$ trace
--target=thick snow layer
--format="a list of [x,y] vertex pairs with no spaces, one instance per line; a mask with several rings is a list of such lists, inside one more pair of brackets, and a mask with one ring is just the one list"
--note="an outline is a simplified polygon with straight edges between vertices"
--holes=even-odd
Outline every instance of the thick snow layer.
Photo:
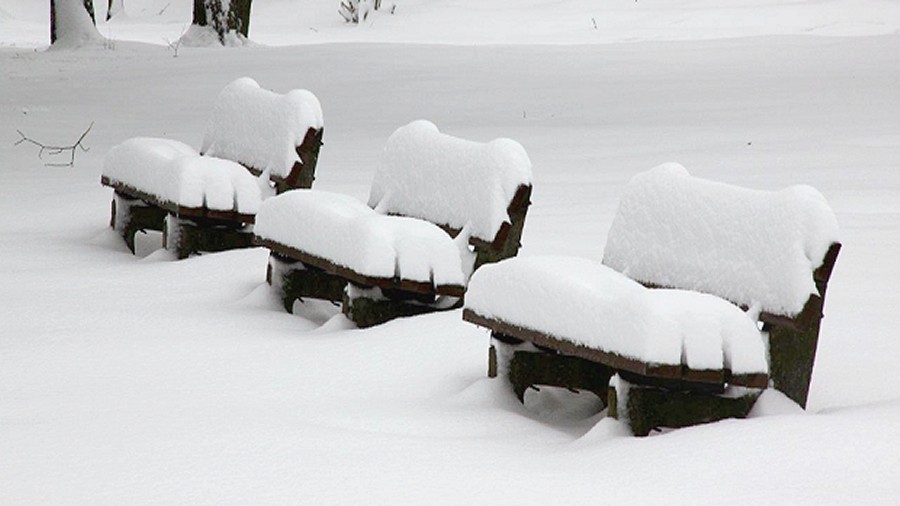
[[478,143],[440,133],[434,123],[420,119],[397,129],[387,142],[370,192],[369,205],[382,213],[409,216],[460,229],[468,225],[471,236],[491,242],[503,223],[509,221],[507,208],[519,186],[532,184],[531,161],[521,144],[509,139],[497,139],[488,143]]
[[167,201],[181,206],[194,208],[205,207],[212,210],[233,211],[245,214],[255,214],[259,209],[263,196],[258,180],[243,167],[233,161],[200,155],[190,147],[178,141],[154,138],[132,138],[112,148],[104,159],[103,175],[113,182],[119,182],[158,197],[163,201]]
[[224,88],[217,97],[213,111],[208,121],[201,149],[202,154],[233,160],[260,171],[268,171],[272,176],[287,177],[295,163],[301,161],[296,151],[310,128],[318,129],[323,127],[323,117],[320,104],[315,95],[306,90],[293,90],[283,95],[260,88],[256,81],[247,76],[234,81]]
[[760,305],[763,311],[792,316],[800,312],[810,295],[818,293],[812,276],[813,270],[820,266],[830,245],[840,239],[835,215],[821,194],[809,186],[793,186],[777,192],[753,190],[693,177],[681,165],[669,163],[637,175],[626,186],[609,233],[602,262],[638,281],[655,285],[711,293],[745,306]]
[[255,231],[256,235],[331,261],[363,275],[382,278],[395,278],[441,285],[448,284],[465,285],[465,278],[459,249],[451,237],[440,228],[428,222],[411,218],[380,215],[355,198],[339,194],[315,190],[293,190],[267,200],[257,216]]
[[519,257],[483,266],[472,276],[466,298],[465,307],[485,317],[493,318],[596,349],[652,364],[685,365],[693,369],[731,369],[735,374],[766,373],[768,369],[764,344],[754,321],[736,306],[715,296],[680,290],[660,290],[648,289],[609,268],[591,260],[558,256]]

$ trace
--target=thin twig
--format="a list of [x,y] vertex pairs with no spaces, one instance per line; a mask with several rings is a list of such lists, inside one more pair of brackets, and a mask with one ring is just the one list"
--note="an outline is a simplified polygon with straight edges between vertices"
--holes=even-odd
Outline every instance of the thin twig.
[[16,129],[21,138],[13,144],[16,146],[26,142],[39,147],[38,157],[42,160],[45,152],[51,156],[59,155],[66,151],[70,151],[70,159],[69,163],[46,163],[45,166],[68,167],[74,167],[76,149],[80,148],[84,153],[90,150],[82,144],[84,140],[93,127],[94,123],[93,120],[85,131],[81,135],[74,144],[67,146],[53,146],[44,144],[28,137],[20,130]]

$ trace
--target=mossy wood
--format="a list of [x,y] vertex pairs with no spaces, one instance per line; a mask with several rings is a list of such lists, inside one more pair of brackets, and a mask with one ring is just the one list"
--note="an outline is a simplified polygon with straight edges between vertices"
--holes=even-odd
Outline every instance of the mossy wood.
[[253,234],[242,223],[223,220],[204,218],[181,218],[170,214],[167,218],[168,222],[164,232],[164,242],[167,249],[173,252],[178,259],[184,259],[193,254],[204,252],[218,252],[243,248],[252,247]]
[[[328,300],[335,302],[342,302],[344,295],[344,290],[347,284],[346,280],[340,277],[329,273],[312,265],[303,264],[302,262],[283,257],[275,253],[271,253],[269,269],[267,273],[267,282],[280,290],[284,308],[291,313],[295,301],[310,298]],[[277,269],[272,268],[273,264],[278,265]]]
[[700,392],[670,389],[632,384],[629,387],[623,411],[615,388],[610,386],[608,396],[609,416],[620,419],[624,418],[635,436],[646,436],[653,430],[665,427],[672,428],[679,428],[717,421],[729,418],[746,418],[760,394],[760,390],[749,390],[742,395],[730,396]]
[[614,373],[612,369],[604,365],[577,357],[544,351],[514,351],[508,365],[508,378],[518,399],[523,403],[526,390],[542,385],[566,388],[571,390],[592,392],[605,401],[608,393],[609,380]]
[[[351,296],[346,289],[343,296],[342,312],[361,329],[381,324],[400,317],[414,316],[436,311],[454,309],[460,307],[461,301],[453,305],[438,305],[436,295],[407,292],[403,290],[381,290],[383,298],[375,298],[368,296]],[[357,286],[357,288],[368,289],[373,287],[363,286]]]
[[[138,231],[144,233],[149,230],[163,232],[165,227],[165,219],[168,213],[165,209],[153,205],[149,205],[136,198],[116,192],[111,203],[111,210],[110,227],[119,232],[130,251],[135,253],[135,236]],[[117,206],[117,201],[122,203]]]

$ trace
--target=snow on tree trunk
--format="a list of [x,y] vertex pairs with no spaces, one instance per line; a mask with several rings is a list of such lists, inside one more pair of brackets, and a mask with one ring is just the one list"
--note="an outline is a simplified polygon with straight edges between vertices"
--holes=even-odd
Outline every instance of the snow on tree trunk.
[[205,45],[203,33],[212,30],[221,45],[241,45],[249,35],[250,14],[252,0],[194,0],[193,7],[193,18],[191,30],[185,35],[187,45]]
[[90,43],[103,41],[102,35],[96,30],[93,6],[93,0],[50,0],[50,11],[51,45],[55,47],[79,47]]
[[124,10],[123,0],[108,0],[108,7],[106,19],[108,21],[113,17]]

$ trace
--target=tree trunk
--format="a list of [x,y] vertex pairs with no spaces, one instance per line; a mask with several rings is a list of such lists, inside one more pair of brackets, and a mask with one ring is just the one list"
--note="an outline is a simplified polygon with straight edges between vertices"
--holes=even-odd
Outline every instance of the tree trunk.
[[108,0],[108,8],[106,18],[107,22],[115,15],[124,10],[123,0]]
[[[50,23],[51,45],[56,42],[58,37],[57,28],[57,9],[56,5],[58,1],[67,1],[65,0],[50,0]],[[93,0],[80,0],[85,10],[88,14],[92,23],[96,26],[96,23],[93,5]]]
[[193,19],[192,24],[199,26],[208,26],[214,29],[221,43],[225,44],[225,37],[228,32],[234,31],[242,35],[246,38],[249,34],[250,14],[252,0],[193,0]]

